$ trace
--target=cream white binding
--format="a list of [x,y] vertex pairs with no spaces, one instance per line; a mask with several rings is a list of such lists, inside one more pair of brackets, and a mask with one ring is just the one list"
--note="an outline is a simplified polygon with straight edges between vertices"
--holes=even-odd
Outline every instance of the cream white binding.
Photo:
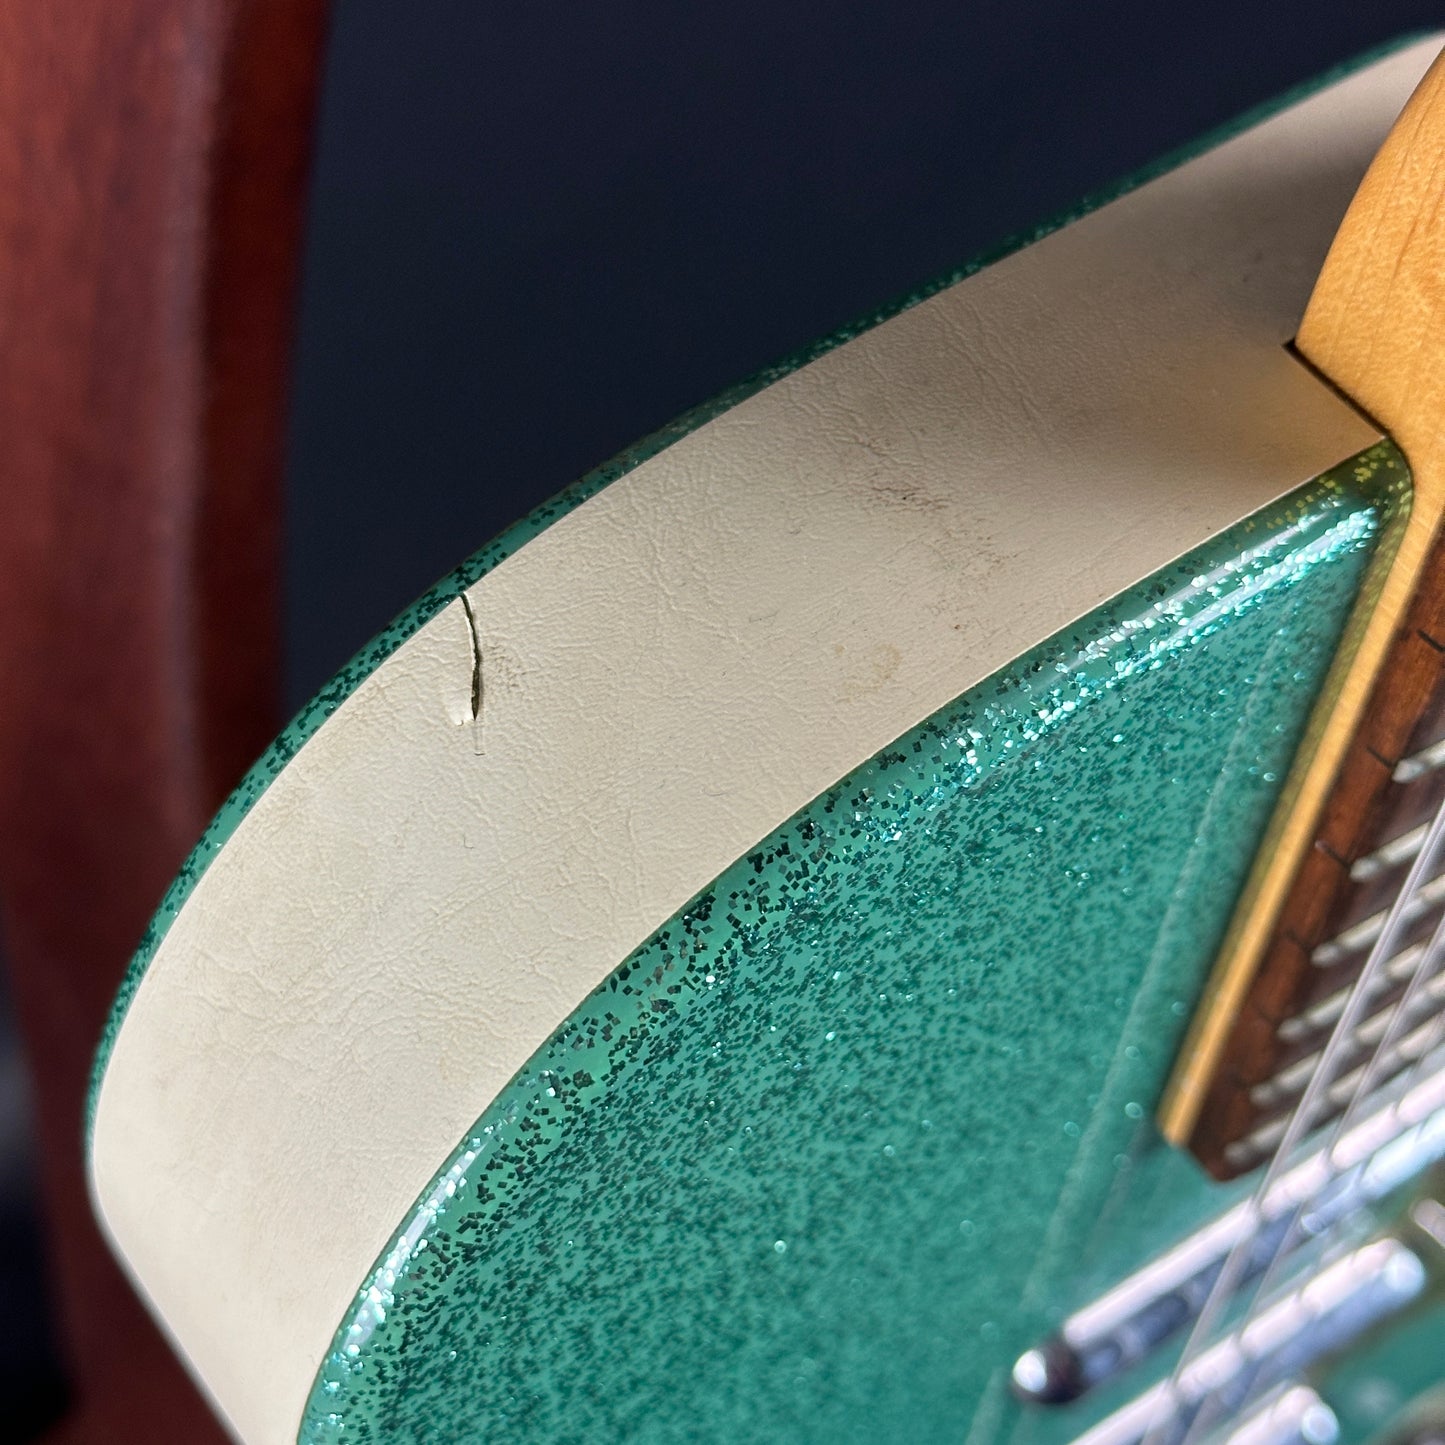
[[240,1439],[254,1445],[292,1442],[312,1378],[355,1292],[419,1192],[501,1087],[594,984],[715,875],[832,782],[1017,654],[1203,540],[1370,443],[1376,434],[1284,352],[1332,234],[1367,163],[1440,43],[1430,40],[1394,55],[841,347],[701,428],[570,513],[469,590],[482,667],[481,717],[472,720],[473,632],[456,602],[368,677],[269,788],[207,871],[159,949],[125,1019],[99,1094],[91,1167],[96,1206],[118,1250]]

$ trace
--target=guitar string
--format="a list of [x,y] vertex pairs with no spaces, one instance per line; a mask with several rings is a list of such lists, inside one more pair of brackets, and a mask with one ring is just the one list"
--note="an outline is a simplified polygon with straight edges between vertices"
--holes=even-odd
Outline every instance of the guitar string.
[[[1421,885],[1435,870],[1445,839],[1445,807],[1443,803],[1430,825],[1421,848],[1393,902],[1382,929],[1302,1097],[1294,1111],[1262,1181],[1249,1202],[1251,1228],[1232,1251],[1209,1294],[1172,1375],[1167,1398],[1175,1413],[1180,1406],[1179,1377],[1211,1340],[1219,1313],[1233,1300],[1244,1268],[1251,1262],[1248,1235],[1262,1223],[1262,1201],[1277,1176],[1288,1166],[1298,1145],[1311,1128],[1321,1097],[1336,1084],[1342,1054],[1349,1046],[1375,980],[1396,951],[1400,935],[1407,923],[1404,912]],[[1207,1400],[1187,1424],[1181,1445],[1188,1445],[1213,1416]],[[1263,1277],[1251,1292],[1250,1303],[1236,1333],[1246,1328],[1266,1300]],[[1284,1252],[1282,1235],[1277,1241],[1264,1277],[1276,1277]],[[1362,1096],[1365,1077],[1363,1073],[1347,1106],[1346,1115],[1351,1114]],[[1293,1235],[1304,1201],[1293,1211],[1286,1233]],[[1343,1130],[1338,1122],[1329,1144],[1331,1155]],[[1372,1068],[1382,1055],[1378,1044],[1369,1061]],[[1166,1410],[1165,1429],[1175,1423]]]
[[[1381,1079],[1382,1066],[1408,1026],[1412,1007],[1439,972],[1445,952],[1445,915],[1436,925],[1383,1034],[1360,1071],[1345,1107],[1332,1124],[1324,1151],[1331,1170],[1317,1195],[1299,1201],[1289,1212],[1287,1229],[1279,1236],[1269,1262],[1252,1288],[1251,1304],[1235,1333],[1238,1338],[1262,1309],[1272,1302],[1273,1288],[1293,1250],[1312,1206],[1333,1188],[1349,1189],[1367,1167],[1367,1159],[1346,1166],[1337,1157],[1338,1149]],[[1228,1398],[1217,1392],[1205,1399],[1186,1432],[1185,1441],[1206,1429],[1224,1413],[1245,1403],[1253,1392],[1259,1362],[1248,1362],[1238,1378],[1230,1381]],[[1396,1077],[1396,1102],[1388,1106],[1392,1110],[1398,1108],[1398,1100],[1420,1081],[1422,1073],[1435,1062],[1432,1057],[1445,1031],[1445,1012],[1438,1009],[1424,1020],[1426,1032],[1417,1059]],[[1349,1239],[1336,1239],[1331,1245],[1328,1241],[1312,1267],[1323,1269],[1351,1246]]]
[[[1246,1205],[1246,1224],[1211,1287],[1167,1381],[1163,1409],[1146,1431],[1142,1445],[1172,1445],[1182,1400],[1181,1385],[1185,1371],[1211,1342],[1220,1313],[1233,1301],[1251,1257],[1253,1241],[1263,1221],[1263,1203],[1311,1127],[1322,1096],[1333,1087],[1342,1056],[1348,1048],[1375,979],[1392,956],[1406,923],[1405,911],[1410,900],[1436,864],[1445,840],[1445,806],[1443,802],[1431,821],[1426,838],[1390,908],[1380,934],[1331,1034],[1316,1068],[1288,1122],[1283,1137]],[[1256,1315],[1261,1304],[1259,1289],[1254,1290],[1241,1330]],[[1187,1426],[1179,1445],[1192,1445],[1200,1410]],[[1269,1268],[1278,1263],[1279,1251],[1277,1244]]]
[[[1369,1160],[1346,1164],[1338,1158],[1338,1149],[1377,1085],[1383,1083],[1383,1067],[1395,1045],[1410,1027],[1410,1014],[1416,1001],[1439,973],[1445,950],[1445,915],[1441,916],[1380,1040],[1363,1067],[1343,1112],[1331,1127],[1326,1153],[1331,1171],[1321,1193],[1336,1187],[1348,1190],[1363,1173]],[[1391,1112],[1398,1109],[1399,1099],[1408,1094],[1428,1068],[1439,1065],[1433,1056],[1445,1032],[1445,1012],[1438,1008],[1424,1019],[1424,1033],[1417,1059],[1396,1076]],[[1288,1225],[1254,1290],[1253,1301],[1267,1303],[1283,1265],[1293,1250],[1301,1229],[1310,1232],[1306,1222],[1311,1205],[1320,1202],[1318,1197],[1300,1201],[1291,1212]],[[1327,1239],[1315,1267],[1323,1268],[1352,1246],[1348,1239]],[[1252,1392],[1254,1370],[1248,1371],[1238,1394],[1245,1396]],[[1251,1309],[1244,1324],[1256,1313]]]
[[[1380,1038],[1362,1067],[1345,1107],[1332,1126],[1328,1143],[1329,1164],[1338,1166],[1337,1152],[1342,1139],[1348,1134],[1362,1108],[1369,1102],[1375,1089],[1387,1081],[1385,1068],[1396,1045],[1404,1038],[1419,1033],[1416,1056],[1395,1074],[1391,1083],[1394,1100],[1387,1106],[1392,1113],[1398,1111],[1400,1101],[1422,1082],[1429,1069],[1441,1067],[1434,1055],[1445,1037],[1445,1006],[1421,1011],[1422,1017],[1415,1018],[1415,1005],[1440,975],[1445,957],[1445,913],[1441,913]],[[1287,1233],[1258,1287],[1262,1293],[1294,1241]],[[1335,1174],[1332,1179],[1347,1182],[1362,1172],[1367,1161],[1362,1160]],[[1291,1232],[1303,1223],[1308,1201],[1303,1201],[1290,1227]]]
[[[1313,1125],[1320,1100],[1334,1088],[1349,1059],[1336,1064],[1335,1057],[1351,1047],[1354,1032],[1369,1001],[1373,983],[1396,952],[1400,934],[1409,921],[1404,914],[1422,883],[1435,873],[1445,839],[1445,808],[1442,804],[1413,866],[1393,903],[1384,928],[1348,1000],[1346,1012],[1330,1041],[1337,1049],[1327,1047],[1275,1156],[1283,1168],[1292,1159],[1295,1147]],[[1380,1066],[1403,1026],[1405,1007],[1403,1000],[1360,1072],[1342,1113],[1336,1119],[1325,1148],[1330,1167],[1324,1189],[1332,1187],[1342,1178],[1335,1155],[1339,1143],[1376,1080]],[[1237,1340],[1271,1298],[1272,1287],[1297,1238],[1302,1218],[1313,1200],[1302,1200],[1290,1210],[1284,1232],[1278,1235],[1270,1259],[1251,1290],[1244,1317],[1232,1333]],[[1238,1387],[1226,1398],[1221,1392],[1206,1396],[1187,1425],[1182,1445],[1186,1445],[1250,1391],[1248,1363]],[[1433,963],[1428,947],[1406,992],[1417,998]]]

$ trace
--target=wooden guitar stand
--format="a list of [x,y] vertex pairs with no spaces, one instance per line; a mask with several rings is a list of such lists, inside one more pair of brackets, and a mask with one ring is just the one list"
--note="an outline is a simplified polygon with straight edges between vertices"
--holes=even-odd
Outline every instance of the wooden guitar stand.
[[13,996],[31,1068],[54,1291],[75,1403],[56,1440],[205,1444],[225,1437],[112,1260],[92,1218],[82,1170],[82,1110],[91,1055],[128,957],[164,887],[201,828],[279,724],[278,529],[284,411],[303,198],[326,12],[324,0],[61,0],[0,11],[0,429],[6,454],[0,513],[0,900]]

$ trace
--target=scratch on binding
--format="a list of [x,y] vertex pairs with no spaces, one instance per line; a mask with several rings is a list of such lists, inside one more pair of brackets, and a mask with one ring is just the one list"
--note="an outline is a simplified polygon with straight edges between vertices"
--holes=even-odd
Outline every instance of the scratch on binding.
[[470,702],[470,715],[473,726],[475,747],[478,755],[482,754],[481,737],[481,716],[484,700],[483,655],[474,612],[468,597],[464,591],[460,596],[470,638],[472,663]]

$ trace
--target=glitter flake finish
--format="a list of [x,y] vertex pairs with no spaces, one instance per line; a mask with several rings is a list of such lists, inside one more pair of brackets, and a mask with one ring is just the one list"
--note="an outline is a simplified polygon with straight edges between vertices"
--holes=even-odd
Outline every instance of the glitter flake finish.
[[441,1169],[343,1320],[305,1412],[301,1445],[341,1442],[1048,1441],[1068,1439],[1115,1403],[1109,1394],[1063,1411],[1023,1411],[1003,1385],[1013,1358],[1065,1312],[1217,1209],[1229,1195],[1159,1141],[1150,1116],[1246,868],[1353,603],[1406,492],[1404,460],[1383,443],[1122,595],[970,691],[825,793],[727,871],[619,967],[518,1075]]

